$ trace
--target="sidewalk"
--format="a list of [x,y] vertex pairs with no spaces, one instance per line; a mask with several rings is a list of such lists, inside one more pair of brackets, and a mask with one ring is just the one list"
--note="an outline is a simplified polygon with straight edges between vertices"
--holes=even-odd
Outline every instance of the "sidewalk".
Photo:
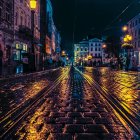
[[42,74],[44,74],[48,72],[56,70],[62,68],[60,67],[57,68],[49,69],[42,71],[35,72],[31,73],[27,73],[15,74],[9,75],[5,73],[1,76],[0,77],[0,82],[7,80],[11,80],[15,78],[17,78],[21,77],[19,78],[23,77],[32,76],[36,76]]

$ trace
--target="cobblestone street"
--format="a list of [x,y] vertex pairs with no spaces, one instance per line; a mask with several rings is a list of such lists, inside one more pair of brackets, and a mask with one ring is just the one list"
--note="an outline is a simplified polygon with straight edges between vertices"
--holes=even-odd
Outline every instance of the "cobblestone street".
[[[107,98],[102,95],[102,91],[99,92],[99,88],[91,82],[92,78],[88,78],[87,74],[91,73],[88,68],[84,73],[75,68],[66,68],[61,70],[61,77],[58,76],[55,81],[50,84],[48,78],[48,85],[46,85],[47,89],[28,98],[28,96],[25,96],[26,102],[23,100],[22,104],[17,102],[18,106],[6,112],[2,112],[1,116],[0,129],[1,138],[5,140],[14,140],[18,139],[23,140],[27,139],[28,140],[64,140],[86,140],[84,139],[93,140],[126,140],[139,139],[139,123],[135,116],[131,117],[128,110],[124,110],[118,103],[116,99],[112,99],[109,94]],[[131,122],[132,119],[138,122]],[[125,111],[120,114],[120,110]],[[56,73],[60,73],[58,69]],[[4,92],[0,94],[3,96]],[[14,92],[9,94],[14,94],[15,90]],[[15,102],[17,99],[15,97]],[[109,93],[113,93],[112,91]],[[110,102],[111,98],[112,102]],[[127,117],[124,115],[128,115]]]

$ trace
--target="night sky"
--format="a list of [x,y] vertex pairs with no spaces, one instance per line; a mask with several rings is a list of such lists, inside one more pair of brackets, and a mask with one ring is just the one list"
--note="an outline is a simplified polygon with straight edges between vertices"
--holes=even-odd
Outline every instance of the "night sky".
[[[128,21],[134,16],[138,14],[140,11],[140,5],[139,0],[135,0],[135,2],[119,17],[116,20],[116,18],[128,5],[134,1],[134,0],[52,0],[52,2],[54,9],[54,19],[55,23],[61,34],[62,38],[62,48],[67,50],[72,51],[73,33],[74,27],[75,29],[75,35],[74,40],[75,43],[89,36],[89,38],[112,34],[114,34],[121,30],[121,26],[125,24]],[[114,21],[113,23],[111,22]]]

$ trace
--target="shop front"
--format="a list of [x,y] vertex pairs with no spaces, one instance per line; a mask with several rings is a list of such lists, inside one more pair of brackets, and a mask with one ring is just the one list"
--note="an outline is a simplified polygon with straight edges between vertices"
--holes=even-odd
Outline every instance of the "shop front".
[[28,57],[29,53],[29,45],[25,43],[20,42],[16,42],[14,46],[13,53],[13,57],[15,64],[15,73],[18,74],[25,72],[29,71],[28,70],[28,59],[29,55]]

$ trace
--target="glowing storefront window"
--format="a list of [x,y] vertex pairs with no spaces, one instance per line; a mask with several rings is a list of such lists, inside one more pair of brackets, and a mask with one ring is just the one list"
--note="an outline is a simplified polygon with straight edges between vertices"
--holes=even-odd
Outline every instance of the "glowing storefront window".
[[20,49],[20,44],[16,44],[16,49]]
[[16,51],[14,54],[14,60],[20,60],[20,51]]
[[23,44],[23,50],[26,51],[27,51],[27,45],[25,44]]

